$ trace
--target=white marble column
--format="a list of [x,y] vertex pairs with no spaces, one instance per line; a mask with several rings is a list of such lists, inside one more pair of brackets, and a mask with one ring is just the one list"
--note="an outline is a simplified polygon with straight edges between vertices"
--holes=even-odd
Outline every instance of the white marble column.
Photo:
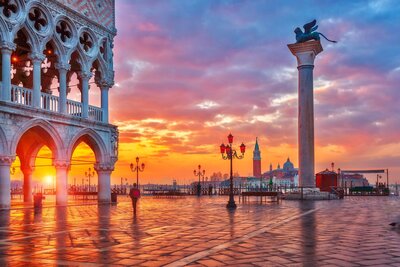
[[55,64],[56,69],[58,69],[59,73],[59,112],[63,114],[67,114],[67,74],[70,69],[70,64],[62,63],[59,63]]
[[54,161],[53,165],[56,169],[56,205],[63,206],[67,205],[68,201],[68,191],[67,193],[68,187],[67,189],[68,183],[68,176],[69,166],[70,168],[69,162],[65,161]]
[[311,188],[315,187],[314,146],[314,132],[313,89],[313,78],[314,60],[316,55],[323,51],[322,47],[319,41],[307,41],[309,42],[292,44],[288,45],[289,48],[293,55],[296,56],[298,65],[298,135],[299,157],[299,186],[304,187]]
[[10,208],[11,200],[11,194],[10,189],[11,191],[10,169],[11,165],[15,158],[11,157],[3,156],[4,157],[0,157],[0,209],[8,209]]
[[91,72],[83,72],[83,71],[78,74],[80,80],[81,86],[81,92],[82,112],[82,117],[84,118],[88,118],[89,97],[89,81],[92,76]]
[[115,168],[111,165],[105,164],[96,164],[95,169],[98,175],[98,202],[101,203],[110,203],[111,201],[111,174],[114,169]]
[[102,122],[107,123],[109,122],[108,107],[109,107],[108,100],[109,85],[107,84],[102,84],[101,87],[101,100],[102,118]]
[[33,106],[37,108],[41,108],[41,65],[45,57],[43,54],[35,53],[33,53],[29,55],[30,60],[31,59],[33,66],[33,98]]
[[15,44],[7,42],[3,42],[2,44],[1,42],[2,65],[2,74],[1,99],[5,101],[11,101],[11,55],[13,51],[16,47]]
[[21,170],[24,176],[23,191],[24,197],[23,195],[24,202],[26,202],[30,203],[33,201],[32,188],[32,174],[34,169],[32,167],[28,166],[26,167],[21,168]]

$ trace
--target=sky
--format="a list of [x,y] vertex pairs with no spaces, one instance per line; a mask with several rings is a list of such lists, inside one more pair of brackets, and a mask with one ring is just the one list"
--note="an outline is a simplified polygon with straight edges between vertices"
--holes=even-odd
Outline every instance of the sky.
[[339,43],[335,44],[322,40],[323,52],[316,57],[314,72],[315,143],[316,173],[335,163],[335,168],[348,169],[389,168],[391,179],[400,182],[400,123],[399,119],[400,71],[400,3],[396,1],[254,1],[178,0],[159,1],[145,0],[117,0],[116,5],[116,34],[114,51],[115,85],[110,91],[110,121],[120,128],[120,157],[112,177],[135,177],[129,170],[129,165],[137,155],[147,166],[141,175],[143,182],[160,182],[171,183],[174,178],[183,183],[195,180],[193,171],[200,163],[208,176],[215,172],[228,173],[230,164],[219,155],[219,144],[227,142],[227,135],[231,132],[234,136],[234,146],[238,147],[243,141],[248,148],[244,159],[234,161],[234,170],[244,176],[252,174],[252,154],[256,137],[260,143],[263,171],[284,163],[288,157],[297,167],[298,163],[297,136],[297,64],[287,45],[296,41],[293,29],[317,18],[318,30]]
[[[252,175],[252,154],[256,137],[260,144],[263,172],[284,162],[289,158],[298,167],[297,132],[297,62],[286,45],[295,42],[294,29],[316,18],[319,26],[318,30],[339,43],[333,44],[322,39],[323,52],[316,57],[314,72],[315,153],[315,171],[320,172],[335,162],[335,168],[348,169],[389,169],[391,182],[400,182],[400,107],[399,103],[400,87],[400,4],[397,0],[367,1],[275,1],[250,0],[246,1],[200,0],[117,0],[116,5],[116,27],[118,32],[114,42],[115,86],[109,91],[110,103],[110,122],[118,126],[120,134],[119,158],[112,176],[112,183],[118,183],[122,180],[132,183],[136,175],[130,171],[129,165],[138,156],[146,166],[140,177],[140,183],[171,183],[175,179],[180,183],[188,183],[197,180],[192,171],[200,164],[208,176],[215,172],[229,173],[229,163],[221,158],[219,145],[227,142],[228,133],[234,134],[234,147],[238,148],[242,141],[247,147],[244,159],[233,161],[234,171],[243,176]],[[74,178],[81,179],[88,166],[76,166],[71,169],[69,183]],[[82,143],[73,155],[95,158],[93,152]],[[91,91],[93,99],[99,103],[99,92]],[[42,155],[51,153],[44,148]]]

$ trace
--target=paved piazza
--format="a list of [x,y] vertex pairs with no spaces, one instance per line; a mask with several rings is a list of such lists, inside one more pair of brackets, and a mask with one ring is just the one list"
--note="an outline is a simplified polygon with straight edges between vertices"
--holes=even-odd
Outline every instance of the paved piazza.
[[166,199],[143,197],[140,201],[137,216],[133,217],[130,203],[127,198],[120,196],[118,206],[103,206],[91,205],[63,207],[45,207],[41,214],[34,214],[33,209],[23,208],[14,208],[9,211],[1,211],[0,236],[0,266],[102,266],[106,265],[125,266],[217,266],[225,265],[252,266],[400,266],[400,230],[393,229],[387,224],[400,218],[400,199],[396,197],[353,197],[343,200],[311,202],[284,201],[280,203],[262,203],[252,202],[238,205],[236,212],[228,212],[225,207],[227,197],[190,197],[175,199]]

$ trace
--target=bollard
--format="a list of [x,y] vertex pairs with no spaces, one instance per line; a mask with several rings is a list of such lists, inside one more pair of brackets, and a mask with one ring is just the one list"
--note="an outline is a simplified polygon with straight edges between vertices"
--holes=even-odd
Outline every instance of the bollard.
[[42,207],[42,201],[44,198],[42,193],[38,193],[34,194],[34,209],[41,209]]
[[117,203],[117,193],[111,193],[111,202],[113,203]]

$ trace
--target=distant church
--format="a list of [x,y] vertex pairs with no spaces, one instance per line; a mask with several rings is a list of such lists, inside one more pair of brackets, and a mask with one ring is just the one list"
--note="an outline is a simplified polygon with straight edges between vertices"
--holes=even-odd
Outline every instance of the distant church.
[[272,179],[273,183],[279,185],[288,185],[286,186],[294,185],[294,186],[298,185],[298,168],[295,168],[293,164],[288,157],[286,162],[283,164],[283,168],[281,168],[279,162],[276,169],[273,169],[272,164],[270,164],[269,171],[262,173],[261,164],[261,153],[258,142],[258,138],[257,137],[253,153],[253,176],[257,178]]

